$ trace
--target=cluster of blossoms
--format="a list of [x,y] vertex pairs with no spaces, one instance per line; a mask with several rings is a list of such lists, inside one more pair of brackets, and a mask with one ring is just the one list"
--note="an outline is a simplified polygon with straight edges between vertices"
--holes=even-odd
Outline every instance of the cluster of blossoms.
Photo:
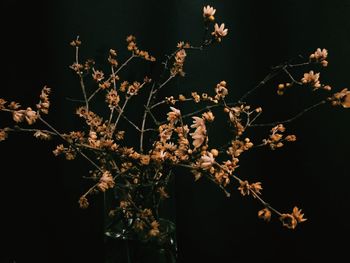
[[[156,59],[146,51],[138,49],[134,35],[126,37],[127,49],[132,55],[122,63],[117,62],[117,52],[113,49],[109,49],[107,61],[110,68],[108,72],[96,68],[93,60],[79,62],[79,52],[82,42],[78,37],[70,43],[75,50],[75,61],[70,67],[78,76],[84,100],[75,112],[86,124],[83,130],[61,133],[44,120],[42,115],[47,114],[50,106],[50,88],[44,87],[35,111],[29,107],[22,109],[19,103],[0,100],[0,110],[12,114],[13,120],[17,125],[13,128],[7,127],[0,130],[0,141],[7,139],[9,133],[15,131],[32,132],[37,139],[48,139],[55,137],[63,140],[53,152],[56,156],[63,155],[68,160],[73,160],[79,155],[86,159],[92,167],[88,177],[95,183],[79,198],[79,206],[86,209],[89,205],[89,196],[100,192],[104,193],[113,189],[117,194],[117,199],[109,209],[108,214],[112,222],[123,225],[124,234],[143,240],[159,240],[166,242],[168,233],[159,213],[159,203],[169,197],[167,187],[176,167],[185,167],[194,175],[194,179],[206,178],[220,187],[229,197],[229,187],[234,180],[237,184],[236,189],[244,196],[252,196],[262,204],[263,208],[258,213],[259,218],[269,222],[273,213],[277,214],[285,227],[293,229],[300,223],[306,220],[298,207],[294,207],[291,214],[280,212],[262,199],[262,182],[251,183],[241,178],[238,174],[239,161],[245,153],[260,147],[268,147],[273,150],[280,148],[287,142],[296,141],[296,135],[284,135],[286,129],[284,124],[298,118],[301,114],[285,121],[264,124],[255,122],[262,113],[262,107],[248,105],[245,100],[253,91],[249,91],[237,102],[228,102],[229,88],[225,80],[221,80],[212,90],[211,94],[194,91],[157,100],[157,92],[178,76],[185,76],[184,69],[185,62],[191,51],[202,50],[214,44],[219,44],[228,33],[225,24],[214,24],[212,33],[207,30],[215,20],[216,9],[210,6],[204,6],[203,13],[206,30],[203,42],[198,46],[183,42],[178,43],[175,51],[163,62],[165,74],[158,80],[154,81],[146,77],[141,81],[123,79],[122,70],[134,59],[139,58],[153,63]],[[320,74],[311,70],[298,82],[290,72],[292,68],[318,64],[326,68],[328,53],[326,49],[317,49],[305,62],[297,64],[284,64],[276,69],[279,73],[288,75],[288,82],[278,85],[278,94],[282,95],[286,88],[295,85],[309,85],[315,90],[320,88],[330,91],[330,86],[319,83]],[[217,121],[216,114],[223,114],[226,118],[230,138],[225,145],[212,145],[210,139],[210,126]],[[131,119],[127,115],[128,102],[141,93],[149,94],[142,108],[142,119],[140,123]],[[350,107],[350,91],[344,89],[319,102],[318,105],[328,102],[334,106]],[[267,140],[259,141],[253,136],[248,137],[246,131],[251,130],[256,126],[271,127]],[[103,94],[104,101],[108,112],[107,116],[100,116],[97,107],[93,110],[93,102],[99,93]],[[181,105],[188,102],[200,107],[198,110],[184,114]],[[28,129],[25,125],[33,125],[38,121],[46,125],[49,130],[37,129]],[[155,116],[154,110],[162,107],[169,111],[164,117]],[[129,129],[138,134],[137,140],[126,140]],[[94,84],[94,90],[89,90],[85,84],[89,78]],[[315,106],[303,110],[303,114]],[[155,139],[146,141],[145,136]],[[125,126],[119,125],[123,120]]]

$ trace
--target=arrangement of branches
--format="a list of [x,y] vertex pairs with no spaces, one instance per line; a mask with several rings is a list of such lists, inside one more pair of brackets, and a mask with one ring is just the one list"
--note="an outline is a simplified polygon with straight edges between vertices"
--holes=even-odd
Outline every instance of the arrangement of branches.
[[[91,173],[85,176],[93,181],[91,187],[80,197],[79,204],[81,208],[88,208],[90,195],[110,191],[115,198],[112,207],[108,213],[112,223],[108,227],[112,228],[114,223],[122,227],[125,236],[145,241],[155,240],[160,241],[166,240],[169,234],[169,229],[161,219],[159,213],[159,203],[169,197],[167,188],[177,166],[186,168],[193,173],[195,180],[205,178],[220,187],[226,195],[230,196],[228,188],[232,184],[244,196],[251,196],[263,205],[257,216],[268,222],[274,213],[285,227],[292,229],[306,220],[298,207],[294,207],[290,213],[282,212],[263,199],[261,193],[263,188],[261,182],[249,182],[239,176],[238,167],[239,160],[244,153],[259,147],[268,147],[275,150],[296,139],[295,135],[286,133],[285,124],[291,122],[311,110],[324,104],[329,103],[334,106],[350,107],[350,91],[345,89],[327,96],[316,104],[304,109],[298,114],[286,120],[269,123],[256,123],[263,112],[261,107],[247,104],[247,99],[258,89],[279,75],[285,75],[288,81],[278,85],[277,93],[282,96],[285,91],[296,86],[305,86],[316,92],[320,90],[331,91],[331,87],[320,82],[320,73],[316,73],[317,68],[327,67],[327,49],[318,49],[307,58],[298,63],[284,63],[276,67],[255,87],[247,92],[238,100],[234,102],[226,101],[229,90],[227,82],[222,80],[214,87],[211,94],[195,92],[181,94],[159,99],[159,91],[165,88],[173,79],[185,76],[184,67],[187,56],[192,52],[204,50],[214,45],[218,45],[229,33],[224,24],[218,25],[215,20],[216,9],[207,5],[203,10],[204,28],[205,33],[201,45],[179,42],[175,51],[166,57],[162,63],[163,71],[157,81],[146,77],[140,81],[123,81],[120,75],[133,60],[140,59],[155,63],[156,59],[147,52],[138,48],[135,37],[130,35],[126,40],[130,56],[123,63],[119,63],[116,50],[110,49],[108,56],[109,72],[96,69],[94,60],[81,61],[79,52],[82,43],[78,37],[69,44],[75,49],[75,61],[70,67],[78,77],[83,97],[83,105],[76,109],[76,114],[83,119],[86,124],[81,130],[64,133],[54,127],[43,118],[48,112],[50,105],[49,95],[51,90],[47,86],[42,89],[39,102],[34,108],[23,108],[18,102],[8,102],[0,98],[0,110],[12,115],[15,125],[0,129],[0,141],[5,140],[11,132],[29,132],[39,139],[47,140],[56,136],[63,142],[52,152],[56,155],[64,155],[67,160],[74,160],[77,155],[81,155],[91,166]],[[209,139],[208,127],[214,123],[217,114],[223,114],[227,120],[226,124],[230,139],[225,145],[212,145]],[[145,102],[141,109],[142,113],[141,122],[136,122],[125,114],[128,103],[141,93],[147,94]],[[267,127],[267,137],[260,142],[246,136],[246,131],[257,127]],[[96,94],[104,93],[108,116],[100,116],[95,110],[97,103]],[[299,77],[293,73],[294,68],[316,67]],[[125,139],[131,129],[138,133],[138,144]],[[192,103],[197,107],[195,111],[184,113],[181,105],[186,103]],[[157,116],[155,110],[167,106],[169,111],[165,116]],[[27,127],[40,122],[47,126],[46,130]],[[86,83],[89,79],[96,83],[95,90],[86,89]],[[119,128],[122,121],[127,128]],[[146,137],[155,139],[146,141]]]

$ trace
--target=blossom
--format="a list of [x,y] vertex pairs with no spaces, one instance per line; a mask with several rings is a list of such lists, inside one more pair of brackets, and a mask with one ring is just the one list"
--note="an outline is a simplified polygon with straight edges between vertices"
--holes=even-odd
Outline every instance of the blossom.
[[303,222],[307,220],[307,219],[302,217],[305,215],[301,213],[302,210],[295,206],[293,209],[292,216],[293,214],[293,216],[297,221],[299,223]]
[[206,152],[205,155],[202,155],[199,162],[200,163],[200,167],[205,170],[207,170],[211,168],[215,162],[215,159],[212,153],[210,152]]
[[322,63],[320,64],[325,67],[328,65],[328,61],[326,60],[328,56],[328,52],[327,49],[323,48],[322,50],[319,48],[317,48],[317,49],[314,53],[310,55],[309,59],[311,60],[309,61],[314,61],[318,63]]
[[336,93],[330,99],[333,106],[340,105],[344,107],[345,108],[350,108],[350,91],[346,88]]
[[0,141],[4,141],[7,137],[7,133],[4,129],[0,129]]
[[244,181],[242,180],[238,183],[240,183],[240,185],[238,189],[241,193],[243,196],[248,195],[251,193],[249,192],[253,192],[253,196],[255,197],[255,194],[261,194],[261,192],[260,192],[262,189],[261,182],[258,182],[250,184],[246,180]]
[[117,91],[112,89],[112,90],[109,91],[106,96],[106,101],[109,105],[110,108],[114,108],[114,107],[118,106],[120,99],[119,95],[118,95]]
[[284,226],[290,229],[295,229],[295,226],[296,228],[298,222],[297,221],[294,217],[293,215],[289,214],[282,214],[280,217],[280,219],[283,224],[283,226]]
[[179,119],[180,119],[181,115],[181,111],[173,107],[170,107],[171,111],[166,114],[168,115],[167,120],[171,123],[172,123],[176,124]]
[[208,5],[206,6],[204,6],[203,9],[203,16],[204,18],[209,20],[212,21],[215,19],[214,16],[216,12],[216,11],[217,10],[212,7]]
[[93,70],[93,72],[92,76],[95,81],[99,82],[104,79],[104,73],[102,71],[98,70]]
[[150,156],[148,155],[142,155],[144,154],[140,155],[140,163],[143,165],[148,165],[150,162]]
[[225,98],[226,95],[228,95],[228,91],[226,87],[226,81],[221,81],[218,85],[217,83],[215,90],[216,94],[215,98],[217,99],[221,99]]
[[291,214],[282,214],[280,217],[281,222],[282,220],[283,226],[284,226],[291,229],[295,229],[298,223],[301,223],[307,220],[307,219],[302,217],[305,215],[301,213],[302,210],[295,206]]
[[228,33],[228,29],[226,28],[225,30],[225,25],[226,24],[222,23],[219,28],[219,26],[216,22],[214,26],[214,32],[212,32],[212,34],[216,39],[219,43],[220,42],[222,38],[226,36]]
[[37,108],[41,113],[48,114],[48,111],[50,106],[49,95],[51,91],[51,89],[45,86],[42,90],[41,93],[40,97],[40,101],[36,106]]
[[7,101],[1,98],[0,99],[0,110],[5,109],[5,105],[7,102]]
[[102,175],[97,186],[100,191],[105,192],[107,189],[112,188],[114,187],[115,183],[113,178],[110,172],[109,171],[105,171]]
[[271,217],[271,211],[267,208],[265,208],[259,211],[258,212],[258,217],[268,222],[270,221]]
[[137,95],[138,91],[141,87],[141,84],[139,82],[135,81],[136,82],[132,82],[134,83],[128,86],[127,94],[131,96]]
[[34,134],[34,137],[39,138],[37,139],[47,140],[51,139],[51,135],[46,132],[38,130],[38,132],[37,130]]
[[193,143],[192,143],[195,148],[199,148],[205,141],[207,137],[206,134],[207,133],[205,123],[203,119],[195,116],[196,117],[192,117],[194,120],[192,126],[191,124],[191,128],[196,128],[196,130],[192,133],[190,133],[191,136],[193,140]]
[[25,118],[28,124],[31,125],[36,122],[36,121],[38,117],[37,113],[34,111],[29,107],[25,110]]
[[183,71],[183,67],[185,60],[185,59],[187,55],[185,49],[180,49],[180,50],[176,52],[175,56],[175,60],[173,66],[170,70],[171,74],[174,76],[178,74],[178,75],[183,76],[185,75],[185,72]]
[[160,233],[159,228],[159,224],[158,222],[154,220],[151,224],[151,228],[149,232],[149,236],[154,237],[158,236]]
[[79,200],[79,204],[80,208],[84,209],[88,208],[89,204],[89,203],[86,197],[85,196],[81,196]]
[[24,120],[25,114],[25,110],[16,110],[18,111],[14,111],[12,112],[13,120],[16,122],[22,122]]
[[304,77],[301,80],[303,84],[307,84],[311,85],[314,89],[317,89],[321,87],[321,84],[319,80],[320,74],[321,73],[314,73],[314,71],[312,70],[308,72],[310,73],[304,73]]
[[203,112],[202,116],[206,121],[210,122],[214,121],[214,119],[215,117],[211,111],[209,111],[204,113]]

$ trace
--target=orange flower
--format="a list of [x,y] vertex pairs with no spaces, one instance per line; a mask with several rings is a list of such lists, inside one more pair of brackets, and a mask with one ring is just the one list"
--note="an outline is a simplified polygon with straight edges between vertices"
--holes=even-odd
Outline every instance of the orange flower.
[[295,229],[295,226],[296,228],[298,222],[294,217],[293,215],[289,214],[282,214],[280,218],[281,222],[282,220],[283,226],[284,226],[290,229]]
[[100,191],[105,192],[107,189],[112,188],[114,187],[115,183],[113,178],[110,172],[109,171],[105,171],[102,175],[98,184],[98,187]]
[[258,217],[268,222],[270,221],[271,217],[271,211],[267,208],[265,208],[261,210],[258,213]]
[[301,223],[307,220],[307,219],[302,217],[305,215],[301,213],[302,210],[300,209],[299,211],[298,207],[295,206],[293,209],[293,214],[292,212],[293,217],[297,220],[298,223]]
[[86,197],[85,196],[81,196],[79,200],[79,204],[80,208],[84,209],[88,208],[89,204],[89,203]]
[[241,193],[243,196],[248,195],[249,195],[250,191],[250,189],[248,181],[244,180],[246,181],[242,181],[238,182],[240,183],[240,187],[239,185],[238,189]]

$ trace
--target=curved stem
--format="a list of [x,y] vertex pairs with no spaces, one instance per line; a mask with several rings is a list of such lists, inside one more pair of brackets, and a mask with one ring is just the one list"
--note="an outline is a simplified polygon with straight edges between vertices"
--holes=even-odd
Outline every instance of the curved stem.
[[269,123],[253,124],[248,127],[262,127],[271,126],[275,126],[279,124],[282,124],[289,123],[300,117],[309,111],[317,107],[326,103],[326,100],[323,100],[309,107],[298,113],[298,114],[293,117],[286,120],[273,122]]

